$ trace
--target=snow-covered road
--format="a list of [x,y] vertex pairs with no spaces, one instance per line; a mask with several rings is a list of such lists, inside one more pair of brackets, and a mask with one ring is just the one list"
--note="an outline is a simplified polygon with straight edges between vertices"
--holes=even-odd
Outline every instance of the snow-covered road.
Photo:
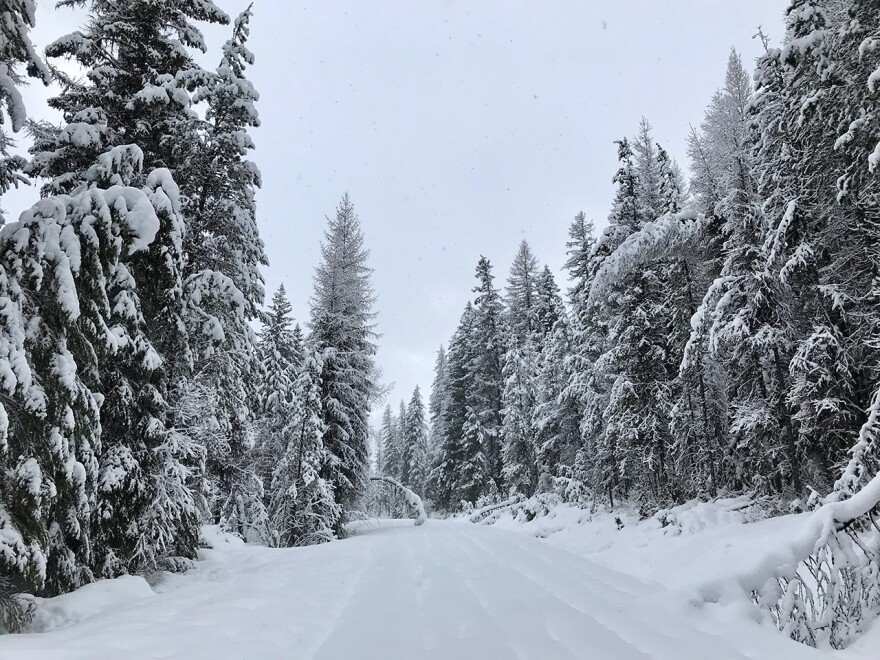
[[152,591],[138,578],[100,582],[56,600],[40,616],[50,632],[0,637],[0,658],[234,658],[407,659],[555,659],[655,658],[713,660],[740,658],[813,658],[825,655],[788,641],[774,631],[749,620],[746,608],[696,607],[682,595],[628,577],[524,535],[465,523],[433,521],[416,528],[411,521],[387,521],[362,528],[357,536],[341,542],[299,549],[275,550],[238,544],[218,544],[189,575],[169,575]]

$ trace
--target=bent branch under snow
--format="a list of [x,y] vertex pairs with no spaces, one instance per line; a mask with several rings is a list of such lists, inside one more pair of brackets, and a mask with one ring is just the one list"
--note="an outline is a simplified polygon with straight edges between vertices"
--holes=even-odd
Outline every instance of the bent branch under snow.
[[410,510],[410,512],[415,521],[416,526],[422,525],[427,520],[427,516],[421,498],[411,490],[393,478],[385,476],[375,476],[370,478],[371,481],[375,481],[384,482],[398,489],[403,495]]

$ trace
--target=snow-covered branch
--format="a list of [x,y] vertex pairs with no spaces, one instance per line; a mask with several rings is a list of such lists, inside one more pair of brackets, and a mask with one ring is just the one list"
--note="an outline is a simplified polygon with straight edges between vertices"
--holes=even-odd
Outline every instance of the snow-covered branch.
[[386,483],[398,489],[403,495],[417,526],[422,525],[427,519],[427,517],[422,500],[417,494],[393,478],[385,476],[372,476],[369,480],[382,482]]

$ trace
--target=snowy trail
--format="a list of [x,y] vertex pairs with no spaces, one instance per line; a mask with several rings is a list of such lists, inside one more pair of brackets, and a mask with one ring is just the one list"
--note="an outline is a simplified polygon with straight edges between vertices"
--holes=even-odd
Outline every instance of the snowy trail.
[[[410,521],[387,521],[364,528],[352,539],[321,546],[280,551],[231,543],[206,552],[196,572],[169,576],[151,592],[136,578],[94,584],[61,602],[58,609],[68,618],[83,610],[82,620],[64,623],[47,633],[0,637],[0,658],[282,658],[334,660],[351,659],[541,659],[667,658],[671,659],[808,658],[830,656],[788,641],[773,630],[750,621],[745,608],[695,607],[684,596],[615,572],[527,536],[460,522],[431,521],[419,528]],[[132,593],[125,591],[113,605],[113,589],[130,589],[129,584],[142,587]],[[81,603],[103,600],[111,604],[85,611]]]

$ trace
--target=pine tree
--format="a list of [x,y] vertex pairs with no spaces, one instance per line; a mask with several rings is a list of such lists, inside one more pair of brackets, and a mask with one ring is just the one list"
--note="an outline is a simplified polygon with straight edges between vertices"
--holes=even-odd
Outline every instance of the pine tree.
[[[186,312],[183,299],[181,238],[184,231],[178,189],[167,169],[156,169],[147,176],[144,190],[159,220],[159,229],[148,249],[134,254],[126,266],[137,285],[143,322],[139,324],[153,348],[148,354],[156,366],[152,374],[143,374],[142,359],[134,355],[124,362],[113,356],[105,356],[99,364],[99,371],[114,386],[103,389],[106,398],[101,410],[102,452],[99,480],[104,510],[97,510],[96,546],[104,577],[128,571],[155,568],[166,557],[194,558],[198,539],[199,507],[188,485],[193,474],[200,471],[204,450],[175,429],[169,402],[173,387],[192,364],[184,317]],[[123,180],[127,171],[137,171],[124,160],[130,148],[120,148],[99,157],[99,187]]]
[[567,258],[565,265],[571,285],[568,291],[568,298],[570,305],[573,309],[577,309],[583,300],[591,274],[592,264],[591,255],[595,245],[594,228],[592,222],[587,220],[584,212],[579,212],[569,226],[568,234],[570,239],[566,242]]
[[324,428],[321,410],[320,387],[321,356],[309,350],[298,372],[294,388],[293,405],[287,423],[281,433],[283,448],[273,473],[269,490],[269,509],[275,544],[282,546],[306,545],[332,540],[342,511],[336,501],[332,485],[320,475],[330,457],[323,445]]
[[[284,440],[284,430],[290,422],[293,408],[298,405],[296,387],[299,371],[303,362],[301,339],[297,337],[291,316],[291,307],[283,283],[274,294],[266,316],[266,323],[261,330],[258,346],[260,360],[259,379],[255,388],[257,419],[255,425],[255,473],[263,484],[270,484],[275,469],[281,456],[286,450]],[[222,455],[222,446],[211,450],[212,455]],[[218,433],[214,441],[222,445],[223,437]]]
[[[25,124],[27,113],[18,87],[25,83],[19,67],[24,64],[27,75],[38,79],[47,85],[51,80],[50,72],[35,50],[28,33],[35,26],[35,8],[33,0],[10,0],[0,10],[0,124],[5,123],[4,110],[13,133],[19,132]],[[20,156],[10,154],[9,150],[14,144],[12,137],[0,127],[0,196],[11,188],[27,181],[20,173],[27,161]],[[5,222],[0,210],[0,226]]]
[[517,338],[517,342],[522,342],[531,337],[536,328],[538,268],[536,259],[527,242],[522,241],[512,264],[506,292],[507,322],[510,334]]
[[[179,78],[196,79],[206,74],[193,60],[190,49],[206,52],[205,41],[193,21],[226,24],[230,19],[212,3],[195,0],[160,0],[156,2],[141,0],[89,0],[89,20],[84,31],[76,31],[57,40],[46,48],[48,57],[67,57],[86,70],[86,80],[63,79],[63,92],[48,103],[63,114],[66,125],[62,130],[40,130],[32,150],[34,157],[27,171],[51,180],[44,187],[44,192],[67,192],[83,185],[87,180],[86,173],[100,154],[115,146],[134,143],[143,151],[144,172],[161,167],[173,169],[181,162],[176,156],[178,127],[189,123],[190,96],[178,85]],[[79,0],[62,0],[61,7],[81,4]]]
[[439,463],[443,449],[447,446],[448,436],[446,420],[449,397],[449,387],[447,357],[445,349],[442,345],[438,350],[434,368],[434,374],[428,406],[430,423],[429,432],[428,469],[426,483],[426,497],[433,505],[438,501],[439,485],[435,480],[436,476],[435,468]]
[[[691,189],[695,195],[697,209],[704,217],[700,253],[680,274],[685,279],[679,291],[686,292],[688,308],[693,306],[691,329],[683,350],[678,379],[678,399],[674,407],[672,423],[679,440],[675,449],[687,491],[714,495],[719,487],[734,487],[738,477],[729,437],[728,382],[727,369],[732,365],[716,350],[719,346],[712,341],[716,305],[723,297],[728,280],[720,274],[729,256],[725,250],[725,242],[748,215],[755,203],[754,161],[749,109],[753,96],[751,81],[738,54],[732,49],[727,66],[724,87],[713,96],[698,133],[694,130],[689,139],[688,151],[692,169]],[[729,245],[739,254],[744,247],[738,238]],[[727,268],[733,268],[733,262],[729,260]]]
[[401,399],[399,406],[394,429],[395,433],[394,442],[398,452],[398,461],[396,479],[405,485],[410,483],[411,456],[412,448],[408,443],[406,420],[407,420],[407,410],[405,401]]
[[[880,469],[876,451],[876,442],[880,404],[880,345],[876,341],[880,331],[880,235],[875,218],[878,212],[877,167],[880,162],[880,124],[878,120],[878,84],[876,72],[880,67],[880,33],[876,18],[876,2],[853,2],[849,3],[848,21],[835,33],[839,40],[828,46],[828,61],[818,60],[826,113],[818,113],[813,124],[818,129],[824,116],[836,110],[840,134],[832,147],[839,157],[836,197],[840,204],[837,238],[841,247],[829,267],[823,287],[840,317],[833,340],[827,343],[829,350],[820,351],[819,365],[806,380],[818,396],[809,397],[819,403],[824,389],[838,384],[836,369],[849,371],[848,366],[834,363],[839,348],[839,336],[847,337],[844,349],[852,366],[852,400],[856,408],[865,412],[852,421],[861,425],[846,468],[835,489],[846,496],[852,495]],[[823,414],[838,415],[842,407],[816,407],[815,421],[819,425]],[[827,152],[815,156],[827,164]],[[848,333],[839,332],[848,325]]]
[[343,508],[343,522],[366,489],[368,452],[369,410],[377,391],[373,358],[376,352],[373,308],[374,298],[367,261],[369,254],[365,247],[359,221],[347,193],[337,208],[336,215],[328,220],[328,227],[321,249],[322,261],[315,274],[315,291],[311,301],[311,343],[325,356],[321,384],[322,413],[325,426],[323,441],[330,457],[321,474],[333,487],[338,502]]
[[[192,371],[201,388],[214,393],[215,403],[208,437],[194,437],[208,448],[208,469],[222,508],[236,502],[234,518],[240,520],[244,508],[265,519],[259,499],[259,475],[251,474],[255,465],[252,453],[254,409],[247,403],[255,398],[250,385],[258,368],[258,357],[250,321],[258,317],[263,298],[263,281],[258,269],[266,260],[255,222],[254,188],[260,185],[259,170],[245,157],[253,145],[246,130],[259,125],[254,103],[259,96],[245,76],[246,66],[254,61],[246,46],[250,7],[236,19],[232,37],[224,44],[222,61],[214,75],[190,69],[166,84],[181,88],[168,93],[195,86],[194,103],[204,102],[207,107],[204,121],[193,113],[168,126],[174,147],[171,154],[177,164],[175,175],[183,193],[183,211],[187,224],[183,247],[185,253],[184,294],[193,360]],[[181,396],[175,399],[187,405]]]
[[552,332],[557,322],[565,311],[560,294],[559,288],[549,267],[546,264],[537,277],[535,289],[535,326],[533,335],[535,343],[539,350]]
[[193,95],[193,102],[207,104],[204,121],[196,117],[186,129],[189,140],[179,138],[175,148],[185,152],[177,155],[178,166],[175,171],[175,179],[186,196],[183,210],[189,224],[184,246],[187,254],[187,276],[207,271],[219,271],[229,278],[244,298],[247,318],[258,318],[258,308],[263,302],[263,280],[258,267],[268,265],[256,224],[255,188],[260,187],[261,179],[257,166],[245,157],[254,146],[247,130],[260,125],[255,105],[259,95],[246,77],[246,67],[254,63],[254,57],[246,46],[252,12],[250,7],[236,18],[232,37],[223,45],[221,62],[214,75],[189,76],[199,83]]
[[540,343],[536,362],[535,386],[536,392],[533,425],[539,469],[543,489],[551,486],[549,479],[560,474],[564,466],[572,467],[575,454],[580,445],[580,414],[576,400],[565,393],[570,378],[564,361],[572,353],[572,340],[568,317],[551,272],[545,267],[538,286]]
[[538,483],[538,469],[533,428],[533,418],[536,402],[536,360],[531,340],[527,338],[523,344],[519,344],[516,337],[512,337],[506,356],[504,371],[505,381],[504,392],[503,427],[502,431],[503,445],[504,479],[509,491],[531,496],[536,491]]
[[639,211],[643,223],[652,221],[661,216],[665,211],[661,197],[661,178],[659,154],[652,135],[652,127],[646,118],[642,117],[636,138],[632,143],[636,164]]
[[[724,87],[715,93],[706,112],[699,133],[694,129],[689,137],[688,148],[692,171],[691,188],[697,198],[699,210],[707,216],[728,217],[745,203],[753,189],[752,169],[753,163],[749,110],[753,95],[750,77],[744,68],[739,54],[732,48],[727,65]],[[714,223],[717,232],[719,223]]]
[[476,268],[476,276],[478,283],[473,290],[475,294],[474,307],[475,321],[472,332],[473,351],[471,364],[467,367],[472,380],[471,393],[468,405],[473,409],[472,432],[482,438],[482,455],[486,461],[489,474],[500,490],[502,480],[501,433],[502,418],[503,362],[505,332],[502,301],[493,284],[492,266],[488,259],[481,257]]
[[[628,328],[628,323],[636,318],[635,307],[638,299],[644,299],[646,292],[642,283],[633,280],[641,275],[635,274],[613,284],[599,302],[594,294],[595,281],[591,282],[590,292],[585,303],[585,314],[581,320],[581,354],[579,367],[588,370],[586,377],[574,377],[585,409],[582,425],[582,432],[588,452],[585,456],[592,456],[591,481],[595,489],[606,493],[612,501],[615,492],[628,490],[631,479],[624,471],[638,468],[638,463],[626,463],[627,453],[635,450],[634,429],[626,427],[613,411],[617,408],[633,407],[631,418],[637,418],[638,396],[631,389],[631,382],[623,358],[625,354],[634,357],[639,354],[620,350],[619,345],[627,343],[627,337],[637,342],[637,332]],[[629,236],[639,231],[646,220],[642,212],[647,206],[641,202],[639,172],[630,143],[625,137],[617,143],[620,166],[613,180],[617,188],[608,226],[591,254],[594,261],[593,279],[608,258],[613,255]]]
[[484,439],[477,417],[477,412],[472,404],[473,380],[472,366],[475,348],[472,341],[477,317],[470,301],[466,306],[457,329],[450,342],[447,357],[447,398],[444,419],[445,438],[443,444],[437,448],[436,461],[432,467],[431,481],[435,492],[435,505],[442,510],[449,511],[457,509],[460,501],[475,502],[485,491],[489,475],[487,461],[484,452]]
[[384,476],[389,476],[399,480],[400,466],[400,448],[397,442],[398,438],[397,431],[397,421],[392,412],[390,405],[387,405],[383,414],[380,430],[380,442],[383,448],[383,462],[381,466],[380,474]]
[[[187,486],[191,448],[164,425],[163,360],[159,349],[144,332],[146,315],[152,313],[160,328],[167,316],[156,300],[163,295],[174,310],[174,297],[162,288],[167,272],[153,267],[149,287],[141,267],[150,263],[155,246],[166,244],[176,225],[176,191],[166,171],[152,172],[143,191],[132,187],[92,188],[75,197],[46,198],[0,234],[4,244],[0,284],[4,305],[4,387],[0,402],[4,410],[0,458],[4,465],[0,521],[10,542],[2,554],[13,559],[12,572],[33,590],[48,594],[64,592],[96,577],[156,566],[174,556],[194,557],[198,514],[197,502]],[[117,162],[122,170],[135,167],[140,158],[136,148],[106,155],[107,171]],[[16,232],[28,228],[26,243]],[[127,153],[136,161],[122,164]]]
[[425,409],[419,388],[416,387],[406,409],[406,417],[404,421],[404,440],[408,450],[409,467],[408,471],[409,480],[406,484],[415,492],[420,495],[424,494],[429,469],[428,442],[428,427],[425,417]]

